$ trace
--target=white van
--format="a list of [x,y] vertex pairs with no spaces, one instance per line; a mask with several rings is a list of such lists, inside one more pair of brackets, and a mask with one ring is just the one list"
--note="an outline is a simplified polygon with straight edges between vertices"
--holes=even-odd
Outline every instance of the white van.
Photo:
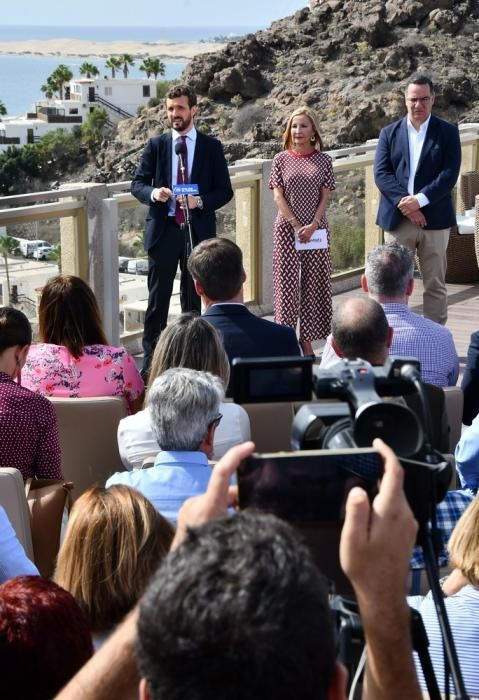
[[142,275],[148,275],[148,259],[133,259],[128,261],[127,268],[127,272],[131,274]]

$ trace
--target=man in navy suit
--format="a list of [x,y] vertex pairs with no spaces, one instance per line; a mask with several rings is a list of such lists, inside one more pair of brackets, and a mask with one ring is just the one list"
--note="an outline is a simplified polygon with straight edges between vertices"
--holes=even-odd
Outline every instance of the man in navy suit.
[[206,309],[203,316],[222,333],[225,349],[231,362],[236,357],[300,356],[301,352],[293,329],[256,316],[247,309],[243,302],[243,284],[246,278],[244,270],[241,249],[233,242],[223,237],[203,241],[194,248],[188,260],[188,268],[193,279],[196,291],[201,297]]
[[385,127],[380,133],[375,162],[375,181],[382,195],[376,223],[385,230],[384,238],[386,243],[397,241],[418,254],[424,285],[423,310],[426,317],[443,324],[447,322],[447,292],[445,283],[446,265],[446,254],[450,227],[456,224],[455,210],[450,194],[457,181],[461,159],[461,148],[457,126],[449,123],[431,114],[435,96],[432,82],[428,77],[420,76],[408,83],[405,95],[407,116]]
[[[216,221],[215,210],[227,203],[233,195],[228,169],[221,144],[218,140],[195,131],[194,118],[197,112],[197,101],[195,93],[187,85],[177,85],[171,89],[166,98],[166,115],[172,131],[150,139],[145,148],[140,164],[132,182],[131,192],[141,202],[150,206],[145,224],[144,245],[148,253],[149,264],[148,281],[149,298],[145,318],[143,342],[144,358],[142,374],[147,377],[153,352],[160,333],[166,327],[170,300],[176,271],[179,263],[181,272],[180,298],[182,311],[201,310],[200,301],[194,289],[186,267],[189,239],[184,212],[173,192],[175,185],[185,182],[198,185],[199,195],[188,195],[194,244],[216,235]],[[184,156],[185,165],[184,180],[180,169],[175,147],[181,141],[186,149]]]

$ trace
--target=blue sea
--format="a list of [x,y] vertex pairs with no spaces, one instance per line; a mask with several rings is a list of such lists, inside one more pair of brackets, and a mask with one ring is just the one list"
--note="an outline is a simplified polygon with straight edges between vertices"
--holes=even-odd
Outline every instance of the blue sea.
[[[100,27],[0,26],[0,42],[10,41],[60,39],[70,38],[101,42],[124,40],[149,42],[168,41],[194,42],[207,41],[219,36],[231,37],[244,35],[262,28],[257,26],[162,27]],[[30,110],[34,101],[43,98],[40,87],[55,68],[61,63],[68,65],[77,78],[79,66],[86,61],[93,63],[100,69],[100,75],[112,75],[105,67],[106,58],[18,55],[0,55],[0,99],[6,107],[9,116],[23,115]],[[176,79],[180,76],[186,64],[177,62],[165,62],[166,73],[164,79]],[[137,58],[129,73],[129,77],[144,77],[145,73],[138,70],[142,60]]]

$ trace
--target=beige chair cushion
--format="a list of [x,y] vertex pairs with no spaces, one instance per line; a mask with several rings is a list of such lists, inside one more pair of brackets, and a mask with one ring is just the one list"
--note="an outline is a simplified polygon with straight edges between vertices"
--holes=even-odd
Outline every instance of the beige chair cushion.
[[33,550],[31,530],[30,515],[25,494],[25,488],[23,478],[19,470],[12,468],[4,467],[0,469],[0,505],[4,508],[20,542],[22,545],[28,558],[33,562]]
[[62,467],[65,479],[74,482],[73,499],[77,498],[87,489],[95,484],[103,486],[108,478],[116,471],[125,471],[120,458],[117,441],[117,432],[119,421],[127,414],[124,401],[118,397],[68,398],[58,398],[50,397],[56,412],[59,424],[61,450],[62,454]]

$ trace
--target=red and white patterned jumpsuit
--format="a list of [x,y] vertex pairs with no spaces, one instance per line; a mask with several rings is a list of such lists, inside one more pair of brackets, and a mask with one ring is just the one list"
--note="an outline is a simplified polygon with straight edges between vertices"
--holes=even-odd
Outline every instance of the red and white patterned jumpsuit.
[[[299,314],[299,336],[301,341],[311,341],[325,338],[330,334],[332,310],[331,265],[330,249],[305,250],[297,251],[295,247],[295,234],[292,226],[279,211],[274,226],[273,266],[274,321],[296,328]],[[274,156],[269,184],[270,188],[281,188],[286,202],[300,225],[310,225],[319,206],[322,188],[335,189],[335,180],[330,156],[320,150],[304,156],[288,149]],[[318,227],[328,229],[327,219],[324,215]]]

